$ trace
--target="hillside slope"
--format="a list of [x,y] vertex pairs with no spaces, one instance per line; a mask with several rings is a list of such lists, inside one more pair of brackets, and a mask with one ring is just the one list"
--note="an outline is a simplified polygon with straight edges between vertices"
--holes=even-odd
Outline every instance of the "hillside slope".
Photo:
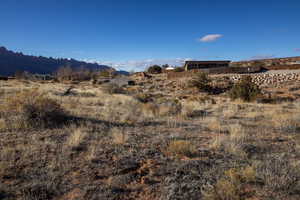
[[50,57],[51,58],[40,56],[31,56],[7,50],[5,47],[0,47],[0,75],[12,75],[18,70],[24,71],[28,71],[32,73],[39,73],[44,74],[51,73],[57,70],[59,67],[68,65],[75,68],[80,67],[84,67],[92,69],[96,69],[103,70],[110,69],[110,67],[105,65],[101,65],[94,63],[88,63],[80,61],[73,59],[58,59]]

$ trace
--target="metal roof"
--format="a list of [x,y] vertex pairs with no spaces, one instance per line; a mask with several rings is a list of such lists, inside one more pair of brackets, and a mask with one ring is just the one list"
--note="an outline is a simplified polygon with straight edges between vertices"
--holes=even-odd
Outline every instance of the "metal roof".
[[232,61],[228,60],[221,60],[223,61],[219,60],[217,61],[185,61],[186,65],[188,63],[229,63]]

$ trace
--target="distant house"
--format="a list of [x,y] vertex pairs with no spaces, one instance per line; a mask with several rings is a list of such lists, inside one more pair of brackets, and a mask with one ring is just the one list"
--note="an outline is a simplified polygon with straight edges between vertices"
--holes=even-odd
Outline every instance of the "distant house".
[[166,70],[174,70],[175,68],[170,66],[166,68],[164,69]]
[[186,61],[184,67],[185,70],[187,71],[193,69],[203,69],[212,68],[225,67],[229,67],[229,65],[231,61],[226,60],[224,61]]

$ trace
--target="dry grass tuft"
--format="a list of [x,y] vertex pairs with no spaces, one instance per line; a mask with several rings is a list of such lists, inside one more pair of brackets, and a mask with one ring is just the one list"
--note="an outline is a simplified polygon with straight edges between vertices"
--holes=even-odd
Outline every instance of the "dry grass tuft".
[[271,115],[271,121],[274,127],[280,130],[280,131],[295,132],[300,126],[300,114],[298,113],[281,112],[277,112],[273,111],[275,112]]
[[298,162],[292,161],[287,158],[286,155],[270,155],[263,160],[257,163],[257,174],[260,179],[265,183],[264,186],[266,192],[274,193],[280,191],[286,194],[300,194],[299,186],[300,182],[299,183],[300,177],[300,163]]
[[145,116],[143,115],[141,103],[134,99],[130,97],[122,95],[118,95],[120,96],[111,96],[111,98],[106,99],[105,105],[100,115],[101,118],[109,122],[116,123],[124,123],[133,125],[134,124],[139,122],[143,122],[145,120]]
[[195,146],[190,142],[185,140],[175,140],[170,142],[167,148],[167,152],[173,155],[187,156],[188,157],[193,156],[196,152],[197,151]]
[[96,160],[97,158],[97,150],[98,144],[96,143],[97,144],[93,144],[89,146],[86,158],[87,161],[92,161],[92,162]]
[[208,187],[206,189],[203,193],[204,199],[207,200],[243,200],[245,195],[246,192],[247,194],[246,188],[247,184],[254,182],[256,179],[256,172],[255,168],[251,166],[248,166],[244,168],[233,168],[228,170],[224,172],[224,177],[217,181],[217,182],[214,186]]
[[77,130],[76,128],[72,134],[71,134],[67,140],[66,145],[72,149],[76,149],[79,148],[87,134],[86,132],[79,128],[77,128]]
[[221,120],[216,117],[208,117],[210,118],[206,118],[205,121],[207,125],[208,128],[212,131],[216,131],[218,133],[224,132],[224,128],[221,123],[220,121]]
[[218,134],[214,139],[211,144],[210,147],[217,150],[222,150],[229,153],[243,157],[247,155],[246,154],[243,150],[242,148],[245,143],[250,139],[244,128],[239,124],[234,124],[228,126],[229,135]]
[[102,90],[104,93],[111,94],[121,94],[125,92],[125,90],[121,87],[114,83],[109,83],[102,85]]
[[156,117],[159,116],[159,106],[157,104],[153,103],[144,103],[146,104],[142,104],[142,110],[144,115],[149,117],[150,118]]
[[125,133],[124,129],[116,128],[117,127],[111,129],[111,131],[112,139],[114,144],[125,144],[129,138],[129,136]]
[[182,104],[181,115],[182,116],[185,118],[190,118],[201,117],[203,118],[207,116],[207,112],[204,109],[204,108],[203,104],[197,101],[187,101]]
[[249,135],[245,133],[247,132],[246,131],[244,127],[240,124],[231,124],[233,125],[229,125],[228,128],[230,135],[231,140],[233,140],[241,142],[245,142],[249,139]]

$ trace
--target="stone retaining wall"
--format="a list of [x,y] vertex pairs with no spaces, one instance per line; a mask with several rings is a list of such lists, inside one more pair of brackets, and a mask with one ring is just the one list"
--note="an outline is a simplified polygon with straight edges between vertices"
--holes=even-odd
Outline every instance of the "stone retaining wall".
[[[300,80],[300,73],[293,72],[295,73],[284,73],[286,74],[280,73],[269,73],[257,74],[253,74],[249,75],[252,77],[253,82],[260,86],[272,85],[276,85],[282,83],[290,81],[295,81]],[[246,76],[245,75],[237,74],[235,75],[231,75],[229,76],[231,80],[235,82],[241,79],[242,76]]]

